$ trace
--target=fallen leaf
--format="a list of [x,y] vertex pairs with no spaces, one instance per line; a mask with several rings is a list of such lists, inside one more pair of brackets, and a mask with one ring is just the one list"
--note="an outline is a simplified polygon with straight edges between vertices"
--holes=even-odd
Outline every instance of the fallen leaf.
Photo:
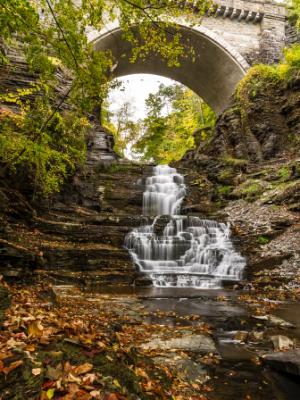
[[113,382],[113,384],[119,388],[121,388],[121,386],[118,380],[116,379],[114,379]]
[[94,398],[100,397],[100,393],[101,395],[100,391],[96,390],[94,390],[90,392],[90,395]]
[[55,389],[53,388],[51,388],[47,390],[46,394],[48,399],[50,400],[54,397],[55,391]]
[[2,372],[6,375],[10,373],[12,371],[24,363],[23,362],[22,360],[17,360],[19,361],[16,361],[11,364],[7,367],[2,368],[0,371],[1,372]]
[[50,366],[50,365],[47,366],[46,375],[47,378],[51,380],[55,380],[59,379],[62,374],[62,365],[60,362],[55,368]]
[[54,381],[48,381],[44,383],[43,382],[42,388],[45,389],[54,388],[56,386],[56,382]]
[[81,384],[81,380],[80,378],[75,376],[71,373],[69,373],[68,376],[68,380],[69,382],[73,382],[79,384]]
[[96,380],[97,376],[96,374],[92,373],[90,374],[86,374],[82,379],[82,380],[85,385],[89,385],[93,383]]
[[78,385],[74,383],[72,383],[68,385],[68,388],[69,394],[73,394],[77,393],[80,389]]
[[32,370],[32,374],[36,376],[41,374],[41,370],[42,372],[41,368],[33,368]]
[[93,369],[93,364],[88,363],[84,363],[84,364],[78,366],[74,369],[74,373],[77,375],[85,374],[89,372]]
[[41,337],[43,334],[43,328],[42,324],[38,321],[31,323],[28,328],[28,333],[30,336],[37,337]]
[[36,348],[34,344],[28,344],[25,348],[25,350],[30,352],[34,352]]
[[0,355],[0,360],[2,360],[10,357],[13,356],[13,353],[10,351],[6,352],[1,352]]
[[13,339],[15,338],[10,338],[7,342],[8,349],[9,349],[17,347],[22,348],[26,347],[26,343],[25,343],[21,341],[17,341]]
[[114,393],[109,393],[111,394],[106,395],[104,399],[105,400],[119,400],[118,396]]

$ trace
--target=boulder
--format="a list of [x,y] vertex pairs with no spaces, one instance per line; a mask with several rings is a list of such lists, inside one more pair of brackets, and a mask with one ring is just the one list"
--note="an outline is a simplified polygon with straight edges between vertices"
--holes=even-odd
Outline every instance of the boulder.
[[189,351],[202,352],[215,352],[216,348],[213,340],[208,336],[200,334],[195,335],[191,334],[187,334],[179,338],[172,338],[168,340],[164,340],[159,338],[155,338],[147,343],[144,343],[141,347],[145,350],[152,350],[156,349],[165,350],[170,350],[177,349]]
[[270,325],[275,326],[279,326],[285,328],[295,328],[295,325],[279,317],[273,315],[269,315],[268,317],[268,321]]
[[264,355],[263,359],[265,364],[278,371],[279,371],[295,375],[300,376],[300,349],[295,349],[284,352],[278,352]]
[[280,350],[278,351],[285,350],[295,347],[294,346],[294,341],[287,337],[288,336],[278,335],[273,335],[275,336],[271,336],[270,339],[272,342],[275,350]]

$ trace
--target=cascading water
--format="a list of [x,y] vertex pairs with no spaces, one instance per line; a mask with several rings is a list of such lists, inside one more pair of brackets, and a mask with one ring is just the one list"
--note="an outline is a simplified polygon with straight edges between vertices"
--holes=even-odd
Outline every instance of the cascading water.
[[[224,280],[236,281],[241,279],[245,265],[245,260],[234,248],[230,238],[230,225],[193,216],[179,216],[181,204],[186,194],[186,189],[183,176],[177,173],[176,169],[165,165],[154,166],[154,175],[146,179],[146,189],[143,195],[143,215],[156,216],[152,224],[136,228],[126,236],[125,245],[131,253],[133,260],[140,270],[151,278],[154,286],[163,287],[220,288]],[[161,233],[157,228],[162,218],[166,224]],[[159,217],[163,215],[169,217]]]

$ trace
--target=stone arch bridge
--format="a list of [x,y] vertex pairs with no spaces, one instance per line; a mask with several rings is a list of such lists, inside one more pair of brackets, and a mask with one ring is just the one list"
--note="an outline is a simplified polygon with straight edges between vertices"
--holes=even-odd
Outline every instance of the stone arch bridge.
[[[218,114],[222,112],[228,103],[236,85],[241,79],[251,64],[258,62],[270,63],[277,62],[287,41],[286,26],[286,10],[284,5],[264,0],[218,0],[213,9],[203,17],[199,18],[199,23],[190,28],[183,21],[176,21],[179,25],[183,43],[192,44],[195,51],[195,60],[191,61],[192,57],[182,58],[180,67],[169,68],[163,60],[153,54],[143,61],[140,60],[133,64],[129,62],[132,46],[122,38],[122,30],[117,26],[108,26],[104,32],[89,32],[89,39],[94,42],[95,51],[110,49],[116,60],[116,67],[113,72],[114,78],[136,73],[150,73],[171,78],[187,86],[204,99],[214,110]],[[195,1],[195,13],[197,2]]]

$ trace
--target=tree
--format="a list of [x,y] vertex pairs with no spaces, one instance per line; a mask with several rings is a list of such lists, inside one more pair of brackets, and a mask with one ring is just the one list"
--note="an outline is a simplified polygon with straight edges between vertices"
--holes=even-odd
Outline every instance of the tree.
[[[192,1],[182,10],[182,1],[146,0],[81,0],[80,2],[71,0],[2,0],[0,4],[0,28],[4,51],[0,51],[1,65],[9,64],[10,60],[5,54],[8,47],[17,46],[24,56],[32,73],[36,76],[35,82],[23,92],[1,93],[1,102],[7,104],[14,104],[19,111],[17,116],[5,112],[1,114],[0,161],[10,172],[26,168],[33,177],[35,189],[45,194],[58,190],[66,175],[71,171],[84,159],[85,149],[84,132],[88,125],[86,116],[97,103],[101,103],[106,94],[114,62],[110,52],[94,52],[92,44],[88,42],[86,33],[89,28],[100,30],[110,21],[118,19],[125,38],[133,44],[132,63],[139,57],[144,57],[150,52],[155,52],[165,59],[169,65],[174,67],[179,65],[179,58],[184,49],[180,41],[180,35],[172,21],[176,16],[182,16],[183,11],[192,22],[195,5]],[[73,79],[61,99],[57,100],[55,89],[61,70]],[[209,5],[203,0],[198,2],[197,9],[200,16]],[[61,106],[68,100],[69,108],[62,111]],[[77,129],[80,133],[74,141],[73,129]]]
[[144,133],[141,139],[135,145],[136,150],[143,153],[143,158],[147,160],[153,160],[158,163],[167,163],[181,159],[185,152],[194,146],[194,132],[198,129],[201,133],[202,140],[206,140],[208,135],[204,133],[211,129],[215,122],[215,113],[193,92],[180,85],[177,84],[169,86],[160,85],[159,90],[154,94],[150,94],[146,101],[147,109],[147,116],[144,122]]
[[140,134],[142,129],[141,122],[134,120],[134,114],[135,110],[131,100],[127,99],[117,107],[113,112],[109,110],[109,105],[107,99],[105,102],[105,116],[103,121],[103,125],[105,126],[113,133],[115,141],[115,151],[122,157],[127,157],[129,153],[134,142],[136,141]]
[[288,2],[288,6],[289,4],[291,10],[290,15],[290,16],[292,20],[295,24],[297,29],[299,30],[300,26],[300,0],[289,0]]

